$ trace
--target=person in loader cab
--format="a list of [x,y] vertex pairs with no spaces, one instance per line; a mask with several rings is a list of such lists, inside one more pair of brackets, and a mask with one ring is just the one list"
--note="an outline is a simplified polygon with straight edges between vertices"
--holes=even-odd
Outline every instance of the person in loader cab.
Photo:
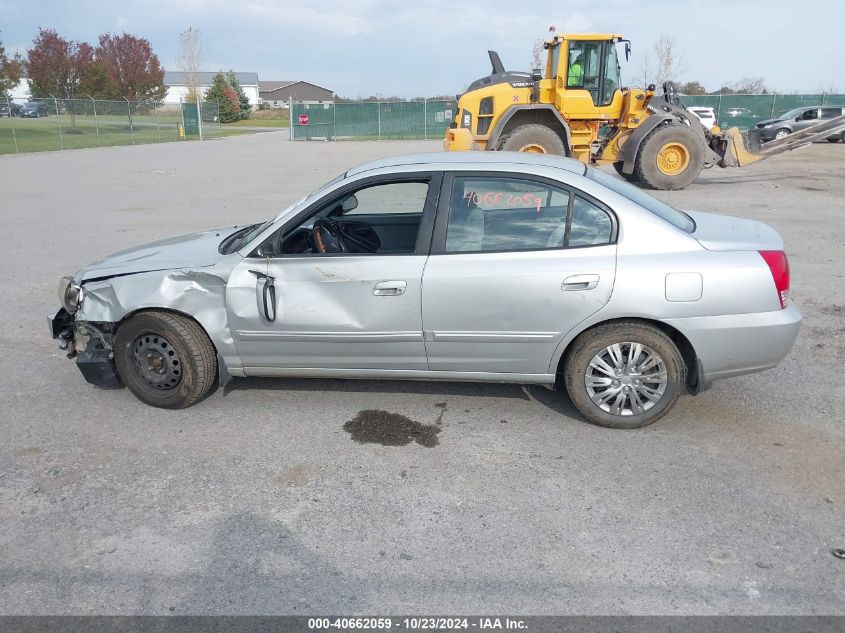
[[582,55],[578,55],[569,67],[567,85],[570,87],[579,86],[583,84],[583,78]]

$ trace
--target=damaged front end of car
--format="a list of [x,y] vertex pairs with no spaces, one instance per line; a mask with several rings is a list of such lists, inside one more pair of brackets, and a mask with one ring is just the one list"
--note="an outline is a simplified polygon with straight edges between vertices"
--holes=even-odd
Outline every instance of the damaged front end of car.
[[84,291],[81,284],[77,284],[72,277],[63,277],[59,284],[59,296],[62,307],[54,314],[48,317],[48,325],[52,338],[56,340],[59,348],[66,352],[68,358],[73,359],[85,379],[89,383],[102,388],[119,388],[123,387],[115,365],[113,349],[113,342],[115,323],[103,322],[89,322],[77,320],[76,315],[84,300]]
[[232,266],[242,258],[235,252],[225,252],[217,247],[245,229],[241,225],[152,242],[97,260],[70,277],[62,277],[58,291],[61,308],[48,318],[48,326],[52,337],[69,358],[74,360],[87,382],[102,388],[119,388],[123,386],[115,360],[115,337],[122,323],[133,315],[146,311],[171,312],[193,319],[205,332],[216,349],[219,384],[223,385],[233,376],[242,376],[242,367],[229,330],[226,306],[226,285]]

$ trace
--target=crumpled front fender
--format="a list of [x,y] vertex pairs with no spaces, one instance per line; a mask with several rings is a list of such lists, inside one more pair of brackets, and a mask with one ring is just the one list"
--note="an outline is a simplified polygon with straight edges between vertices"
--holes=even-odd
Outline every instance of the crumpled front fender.
[[226,294],[229,266],[213,266],[200,269],[179,269],[131,274],[83,283],[84,300],[76,316],[76,321],[118,323],[132,313],[146,309],[170,310],[182,313],[196,320],[207,333],[229,373],[233,375],[242,375],[241,365],[229,327],[226,306]]

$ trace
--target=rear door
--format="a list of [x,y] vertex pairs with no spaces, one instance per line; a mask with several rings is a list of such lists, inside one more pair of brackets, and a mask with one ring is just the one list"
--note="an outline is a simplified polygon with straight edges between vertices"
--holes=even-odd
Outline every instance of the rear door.
[[477,172],[447,174],[444,179],[430,256],[424,272],[422,314],[429,368],[436,371],[487,372],[519,374],[548,374],[552,354],[566,332],[599,309],[609,300],[615,274],[616,248],[616,225],[614,215],[599,201],[554,181],[517,174]]

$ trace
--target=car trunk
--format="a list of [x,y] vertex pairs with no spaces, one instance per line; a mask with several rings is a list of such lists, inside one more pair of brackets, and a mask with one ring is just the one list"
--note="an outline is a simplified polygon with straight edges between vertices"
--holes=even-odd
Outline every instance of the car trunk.
[[692,235],[705,249],[716,251],[767,250],[783,250],[783,241],[776,231],[764,223],[752,220],[730,216],[709,213],[685,211],[694,220],[696,227]]

